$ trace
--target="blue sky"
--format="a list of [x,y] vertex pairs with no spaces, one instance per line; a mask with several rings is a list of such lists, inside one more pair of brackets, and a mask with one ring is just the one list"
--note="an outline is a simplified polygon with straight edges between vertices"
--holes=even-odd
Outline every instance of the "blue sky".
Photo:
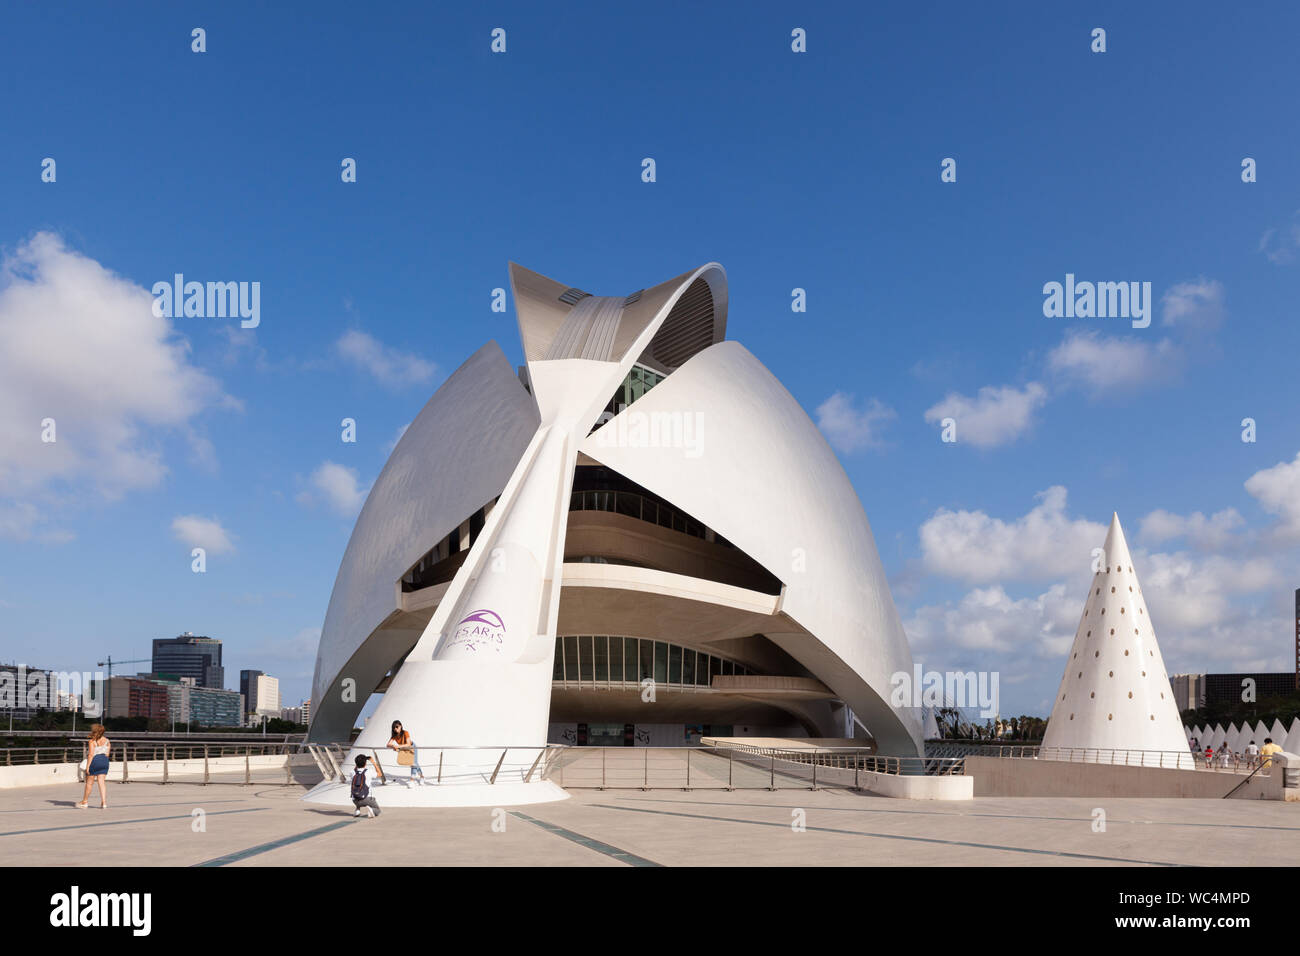
[[[314,643],[358,503],[399,432],[444,378],[488,338],[522,362],[513,316],[489,311],[509,259],[599,294],[625,294],[717,259],[730,277],[729,336],[747,345],[824,427],[863,499],[917,658],[928,668],[998,668],[1005,711],[1045,714],[1083,603],[1089,561],[1113,509],[1121,514],[1169,670],[1286,669],[1300,534],[1295,298],[1300,256],[1300,137],[1291,119],[1298,12],[1280,4],[1253,15],[1205,4],[928,6],[917,10],[765,3],[740,5],[485,5],[313,6],[310,13],[243,5],[15,6],[0,33],[0,243],[0,523],[0,660],[85,671],[104,656],[147,657],[150,639],[190,630],[224,639],[229,686],[245,666],[280,675],[287,703],[308,695]],[[193,279],[261,282],[261,326],[247,331],[230,319],[176,318],[161,332],[124,320],[110,301],[179,272]],[[1156,302],[1150,329],[1118,319],[1046,319],[1041,287],[1068,274],[1096,281],[1150,281]],[[231,544],[191,574],[185,516],[217,521]],[[61,460],[33,443],[46,408],[57,409]],[[958,442],[946,445],[927,416],[958,409]],[[358,420],[358,443],[339,442],[341,418]],[[807,289],[808,313],[790,312],[792,288]],[[357,183],[340,182],[342,157],[357,159]],[[207,30],[207,53],[191,53],[191,28]],[[492,28],[507,30],[506,53],[489,51]],[[944,157],[957,160],[957,183],[939,181]],[[793,28],[807,30],[808,53],[790,51]],[[1092,28],[1107,30],[1107,52],[1090,52]],[[1242,158],[1257,160],[1258,182],[1241,182]],[[641,182],[642,158],[656,159],[657,182]],[[1257,420],[1257,442],[1241,441],[1244,417]],[[41,182],[43,158],[56,159],[57,181]]]

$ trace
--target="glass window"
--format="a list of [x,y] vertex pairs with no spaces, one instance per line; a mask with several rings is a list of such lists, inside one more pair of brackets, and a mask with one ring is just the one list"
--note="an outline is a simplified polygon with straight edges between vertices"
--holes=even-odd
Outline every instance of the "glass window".
[[563,637],[557,637],[554,655],[553,680],[563,680],[564,676],[563,663]]
[[709,672],[710,678],[709,684],[713,676],[720,676],[722,673],[722,660],[717,657],[710,657],[710,668]]
[[593,638],[594,644],[593,662],[594,672],[593,677],[596,682],[605,683],[609,678],[609,665],[608,638],[604,636],[596,636]]
[[615,493],[616,497],[616,511],[620,514],[635,518],[640,518],[641,514],[640,505],[640,496],[632,493],[623,492],[621,493]]
[[667,683],[667,655],[668,645],[663,642],[654,642],[654,678],[657,683]]
[[654,642],[647,640],[642,640],[640,643],[640,656],[638,681],[652,676],[653,672]]
[[676,645],[670,644],[668,648],[669,657],[668,660],[668,682],[671,684],[682,684],[682,648]]
[[623,642],[624,650],[624,681],[634,683],[638,682],[638,641],[634,638],[624,638]]
[[623,680],[623,642],[622,638],[610,636],[608,640],[609,650],[609,679],[615,683]]
[[723,670],[724,677],[734,675],[734,663],[728,660],[724,661]]
[[565,679],[569,681],[578,681],[577,637],[573,636],[564,636]]
[[580,680],[587,682],[591,681],[593,676],[593,650],[592,643],[594,639],[590,636],[580,636],[578,640],[579,654],[579,670]]
[[695,675],[697,652],[691,649],[683,649],[683,678],[682,682],[685,684],[695,684]]

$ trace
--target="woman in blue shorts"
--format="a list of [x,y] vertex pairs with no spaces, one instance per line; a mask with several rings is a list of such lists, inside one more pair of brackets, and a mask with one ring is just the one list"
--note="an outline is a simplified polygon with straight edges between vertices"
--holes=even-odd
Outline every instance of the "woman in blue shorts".
[[87,761],[85,789],[82,801],[76,804],[76,808],[87,809],[92,785],[97,783],[101,798],[101,809],[107,809],[106,783],[109,766],[109,755],[112,744],[105,735],[105,727],[101,724],[97,723],[92,725],[89,739],[87,743]]

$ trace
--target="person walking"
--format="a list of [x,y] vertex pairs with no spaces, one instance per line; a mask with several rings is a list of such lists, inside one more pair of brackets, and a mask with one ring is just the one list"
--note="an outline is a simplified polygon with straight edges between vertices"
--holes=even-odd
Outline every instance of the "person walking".
[[102,724],[96,723],[92,725],[89,738],[86,744],[87,750],[87,760],[85,786],[82,800],[76,804],[76,808],[87,809],[92,785],[97,785],[101,799],[101,809],[107,809],[106,781],[109,768],[109,756],[112,742],[105,736],[105,729]]
[[1256,768],[1260,751],[1253,738],[1245,749],[1246,763],[1247,769],[1252,770]]

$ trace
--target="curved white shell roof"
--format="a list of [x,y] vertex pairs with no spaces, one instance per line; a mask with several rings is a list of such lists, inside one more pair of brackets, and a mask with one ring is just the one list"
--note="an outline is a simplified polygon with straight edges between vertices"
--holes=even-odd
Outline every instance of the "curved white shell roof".
[[812,635],[767,635],[843,697],[889,752],[920,752],[922,727],[911,708],[895,710],[888,705],[891,674],[912,672],[911,655],[864,510],[845,472],[819,430],[780,382],[741,344],[727,340],[702,351],[604,427],[616,429],[622,416],[697,416],[701,451],[602,444],[602,429],[586,439],[581,451],[670,501],[730,541],[787,585],[781,609]]
[[[409,427],[370,493],[344,555],[323,630],[313,689],[313,740],[344,739],[370,688],[408,649],[417,648],[395,677],[375,719],[394,707],[413,709],[439,745],[454,746],[464,730],[464,712],[446,703],[428,706],[430,688],[460,671],[458,662],[420,654],[420,632],[402,629],[397,581],[436,541],[505,489],[505,494],[423,632],[431,648],[441,647],[443,618],[489,585],[474,575],[493,536],[529,532],[536,545],[562,556],[564,495],[556,517],[535,503],[548,500],[565,434],[585,435],[636,357],[672,374],[575,448],[651,490],[726,538],[783,582],[786,588],[764,634],[830,687],[855,712],[886,753],[921,753],[921,726],[917,708],[890,706],[891,676],[912,671],[911,656],[865,514],[841,465],[808,415],[763,365],[739,344],[720,340],[727,320],[725,272],[711,263],[624,299],[591,297],[514,265],[510,270],[534,394],[526,393],[495,342],[485,346],[452,375]],[[703,447],[640,447],[603,441],[633,415],[693,415]],[[550,687],[550,660],[534,660],[533,648],[548,658],[554,647],[555,607],[544,599],[535,634],[528,636],[524,657],[497,670],[529,682],[543,681],[541,731]],[[508,734],[510,682],[485,677],[486,686],[459,687]],[[360,702],[339,706],[337,692],[344,676],[355,678]],[[531,471],[528,448],[540,448],[551,457]],[[533,533],[534,528],[559,528],[559,539]],[[544,587],[556,584],[551,570]]]
[[[362,674],[356,675],[360,699],[352,709],[321,706],[340,672],[370,635],[398,608],[397,581],[435,543],[500,493],[537,427],[539,412],[496,342],[488,342],[445,381],[405,431],[372,488],[354,528],[338,572],[321,635],[313,683],[315,739],[345,739],[368,691]],[[379,662],[378,680],[401,651]],[[439,462],[462,462],[463,467],[434,467]],[[408,647],[420,636],[416,632],[407,638]]]

